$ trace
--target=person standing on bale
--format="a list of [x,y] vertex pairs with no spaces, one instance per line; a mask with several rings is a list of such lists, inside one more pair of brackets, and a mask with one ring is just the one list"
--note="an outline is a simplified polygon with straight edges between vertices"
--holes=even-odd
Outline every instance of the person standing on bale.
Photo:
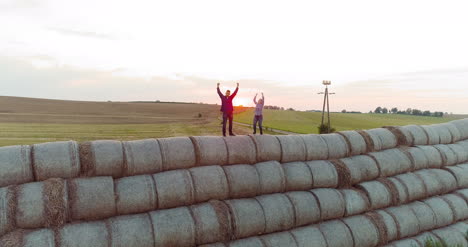
[[255,95],[254,100],[253,100],[256,106],[255,109],[255,113],[253,123],[253,127],[254,131],[253,134],[256,134],[256,130],[257,122],[260,130],[260,134],[263,135],[263,131],[262,127],[263,117],[264,97],[263,92],[262,94],[262,98],[257,101],[257,98],[258,94]]
[[235,136],[232,129],[233,129],[233,113],[234,109],[233,104],[233,100],[237,94],[239,87],[239,83],[237,83],[237,87],[233,94],[231,95],[230,89],[226,91],[225,95],[222,94],[219,87],[221,83],[217,83],[217,92],[222,102],[221,107],[221,111],[223,114],[223,125],[222,129],[223,133],[223,136],[226,136],[226,124],[228,119],[229,121],[229,135],[231,136]]

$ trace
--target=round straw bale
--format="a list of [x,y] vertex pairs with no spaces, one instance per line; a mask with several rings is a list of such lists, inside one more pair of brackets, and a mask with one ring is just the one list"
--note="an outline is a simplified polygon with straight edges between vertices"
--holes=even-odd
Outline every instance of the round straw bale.
[[406,150],[406,151],[412,159],[414,163],[414,169],[417,170],[424,169],[428,168],[428,164],[429,162],[428,158],[423,150],[417,147],[410,147],[404,150]]
[[213,200],[208,203],[198,204],[200,205],[194,205],[190,207],[195,224],[196,230],[196,244],[198,245],[210,243],[227,241],[231,239],[232,231],[231,226],[230,215],[229,210],[226,204],[222,202]]
[[389,130],[397,139],[397,146],[412,146],[414,141],[412,135],[407,131],[396,126],[386,126],[382,127],[385,128]]
[[466,200],[468,204],[468,189],[460,189],[462,190],[458,190],[454,193],[460,196],[465,199],[465,202]]
[[79,156],[78,143],[74,141],[66,141],[62,142],[54,142],[38,144],[33,145],[33,153],[35,178],[38,182],[50,178],[69,178],[78,177],[80,173],[80,165]]
[[264,212],[259,202],[255,199],[237,199],[235,200],[230,200],[226,201],[232,218],[234,236],[236,239],[243,238],[260,234],[264,234],[266,226]]
[[297,246],[300,247],[311,247],[309,246],[318,247],[327,247],[327,244],[325,239],[322,233],[317,226],[308,226],[306,227],[297,228],[292,230],[291,229],[291,233],[294,237],[297,242]]
[[343,195],[346,205],[345,216],[348,216],[360,214],[365,212],[369,210],[370,206],[370,204],[369,200],[365,194],[365,193],[359,190],[355,189],[343,189],[345,190],[340,190],[340,191]]
[[313,188],[334,188],[338,187],[338,173],[334,165],[329,161],[312,161],[306,162],[311,171],[313,179]]
[[194,220],[188,207],[181,207],[172,209],[154,211],[149,213],[151,218],[153,229],[155,243],[154,247],[181,246],[195,246],[196,234],[196,228]]
[[157,197],[158,205],[161,209],[194,204],[194,187],[193,183],[192,178],[188,170],[175,170],[154,174],[153,176],[156,186]]
[[31,148],[28,146],[11,146],[7,147],[0,147],[0,187],[4,187],[10,185],[26,183],[34,181],[32,166],[30,157],[31,155]]
[[413,211],[419,221],[420,231],[427,231],[436,228],[437,223],[436,221],[436,217],[432,209],[426,204],[422,202],[418,201],[417,201],[408,205]]
[[215,244],[209,244],[201,245],[198,247],[229,247],[223,243],[213,243]]
[[93,141],[88,143],[84,143],[80,144],[80,157],[81,171],[83,175],[90,176],[107,176],[120,177],[123,175],[124,167],[124,159],[123,146],[120,141],[104,140],[100,141]]
[[432,125],[432,129],[436,132],[439,137],[439,143],[442,144],[448,144],[453,142],[453,138],[451,132],[448,127],[447,124],[438,124],[436,125]]
[[289,192],[285,194],[289,199],[294,207],[295,217],[295,225],[296,227],[310,224],[318,222],[321,218],[320,212],[320,208],[317,200],[313,194],[307,191],[297,191],[293,192]]
[[151,218],[150,220],[149,214],[139,214],[137,215],[128,215],[112,218],[108,220],[109,228],[111,239],[112,247],[127,247],[131,246],[146,247],[154,247],[154,235],[152,231]]
[[428,138],[428,142],[427,145],[433,145],[440,144],[440,138],[439,134],[435,128],[434,126],[430,125],[421,125],[420,127],[424,129],[427,134]]
[[437,145],[434,145],[434,147],[438,149],[440,152],[443,158],[443,165],[446,166],[451,166],[457,164],[458,160],[458,157],[456,153],[450,148],[447,145],[441,144]]
[[455,177],[449,172],[447,170],[437,169],[431,169],[430,172],[434,173],[442,185],[442,193],[447,193],[453,191],[457,189],[457,181]]
[[196,164],[196,157],[195,148],[190,138],[188,137],[173,137],[171,138],[162,138],[158,139],[159,145],[161,150],[162,162],[163,171],[194,167]]
[[446,127],[450,133],[452,137],[452,143],[457,142],[461,140],[462,140],[462,136],[460,131],[454,124],[449,122],[450,123],[446,123],[440,124]]
[[394,177],[401,182],[406,188],[408,192],[408,201],[412,201],[424,198],[428,197],[427,196],[427,189],[423,181],[420,177],[413,173],[407,173],[396,176]]
[[77,178],[68,180],[68,189],[71,211],[71,216],[73,220],[92,220],[108,218],[116,215],[116,210],[114,189],[114,185],[112,177],[94,177],[90,178]]
[[357,132],[358,131],[343,131],[337,133],[341,135],[345,138],[350,148],[350,152],[349,155],[358,155],[367,153],[367,145],[362,135]]
[[248,136],[237,136],[231,137],[232,136],[224,138],[227,148],[228,160],[228,164],[252,164],[256,163],[257,156],[256,151],[256,147],[254,141]]
[[465,139],[468,138],[468,119],[461,119],[459,120],[451,121],[450,123],[456,126],[458,130],[459,130],[461,135],[461,139]]
[[303,162],[292,162],[290,163],[283,164],[284,171],[286,179],[286,190],[289,191],[295,191],[293,190],[299,191],[311,189],[313,186],[313,180],[311,172],[308,166]]
[[374,224],[371,219],[367,217],[362,215],[350,217],[341,220],[346,224],[350,230],[353,237],[354,242],[354,246],[367,247],[372,247],[377,246],[380,241],[379,236],[379,232]]
[[366,193],[367,197],[368,198],[369,198],[371,209],[376,209],[386,207],[392,205],[393,201],[394,200],[392,195],[386,185],[379,181],[370,181],[368,182],[360,183],[360,184],[356,186],[359,190],[360,189]]
[[306,160],[324,160],[328,158],[328,147],[321,135],[311,134],[307,134],[309,135],[300,135],[302,138],[305,144],[306,150],[307,155]]
[[423,247],[425,246],[421,246],[419,242],[417,240],[413,239],[409,238],[411,239],[406,239],[397,241],[390,244],[392,245],[389,246],[396,247]]
[[0,236],[2,236],[8,232],[12,231],[15,227],[16,202],[16,197],[14,188],[15,187],[12,186],[0,188]]
[[468,241],[466,237],[466,232],[462,232],[455,230],[451,228],[445,228],[441,229],[434,230],[431,232],[440,238],[445,247],[446,246],[468,246]]
[[418,176],[423,182],[426,188],[427,192],[427,196],[432,196],[440,194],[442,194],[444,190],[442,185],[435,173],[431,172],[431,170],[429,169],[424,169],[422,170],[416,171],[414,174]]
[[297,247],[297,244],[294,238],[289,231],[285,231],[287,232],[282,232],[271,234],[260,236],[260,237],[265,245],[269,247],[286,247],[284,246],[293,247]]
[[417,148],[421,149],[424,153],[426,156],[428,161],[427,168],[439,168],[443,166],[443,163],[444,161],[442,157],[443,157],[439,150],[437,149],[433,146],[417,146]]
[[387,149],[394,148],[398,145],[398,141],[396,136],[389,130],[385,128],[377,128],[375,129],[366,130],[364,131],[368,133],[372,139],[374,143],[374,150],[377,151]]
[[253,197],[259,194],[260,188],[260,180],[259,175],[257,171],[254,166],[250,165],[234,165],[230,166],[224,166],[222,167],[226,175],[229,187],[229,198],[246,198]]
[[401,128],[403,132],[406,131],[410,133],[412,135],[413,139],[413,145],[428,145],[429,143],[429,137],[425,129],[418,125],[410,125],[406,126],[402,126]]
[[267,162],[257,163],[255,167],[259,175],[260,181],[260,194],[269,194],[273,193],[284,192],[286,188],[286,177],[283,168],[281,164],[275,161],[271,161]]
[[468,230],[468,224],[464,222],[458,222],[458,223],[448,226],[448,228],[453,229],[459,231],[463,233],[466,233]]
[[468,205],[466,201],[460,196],[456,194],[447,194],[440,197],[443,199],[450,205],[453,211],[455,220],[458,221],[466,219],[468,219]]
[[123,146],[125,154],[125,165],[126,163],[124,174],[126,176],[149,174],[157,173],[162,171],[162,159],[161,152],[158,141],[155,139],[145,139],[147,140],[127,141],[123,142]]
[[35,182],[21,185],[16,188],[17,192],[16,221],[18,227],[23,228],[37,228],[41,227],[45,225],[45,212],[43,198],[42,199],[43,191],[43,182]]
[[328,159],[338,159],[343,158],[348,156],[350,152],[350,148],[347,143],[345,138],[342,136],[338,134],[334,133],[330,134],[322,134],[321,136],[324,140],[327,145],[328,149]]
[[[398,231],[397,224],[393,216],[383,210],[379,210],[377,211],[366,214],[368,215],[372,218],[378,227],[379,229],[383,228],[383,231],[381,230],[380,229],[381,234],[380,236],[386,236],[385,241],[381,242],[383,243],[387,243],[388,241],[392,241],[398,239]],[[384,227],[381,226],[383,225]]]
[[222,137],[216,136],[200,136],[196,137],[190,137],[194,145],[197,158],[197,165],[201,166],[218,165],[224,165],[228,164],[228,152],[227,148],[226,143]]
[[305,143],[302,137],[298,135],[285,135],[283,136],[275,136],[277,137],[281,145],[281,162],[284,163],[296,161],[305,161],[307,157],[307,153]]
[[111,237],[106,224],[100,220],[96,222],[82,223],[72,224],[66,225],[58,230],[57,237],[59,241],[59,246],[74,247],[88,246],[99,247],[109,247]]
[[440,242],[440,241],[439,237],[435,235],[431,232],[424,232],[412,238],[413,239],[417,241],[422,247],[426,247],[426,244],[429,243],[429,242],[434,244],[435,241]]
[[456,144],[449,144],[447,145],[450,149],[454,151],[457,156],[457,164],[463,163],[467,161],[468,161],[468,148],[466,148],[462,145],[458,143],[454,143]]
[[402,204],[406,203],[410,201],[409,196],[409,192],[405,185],[403,184],[401,180],[400,180],[395,177],[391,177],[386,181],[389,181],[391,183],[389,187],[396,191],[397,195],[397,200],[396,204]]
[[157,196],[156,191],[155,184],[151,175],[141,175],[137,176],[127,177],[115,180],[116,205],[118,214],[123,215],[137,213],[141,213],[157,209]]
[[41,230],[32,231],[24,234],[23,239],[23,247],[55,247],[55,235],[53,230],[49,229],[39,229]]
[[388,208],[383,210],[391,215],[394,219],[396,223],[398,231],[398,238],[404,238],[415,235],[420,232],[419,221],[412,209],[407,205],[403,205],[401,206]]
[[451,173],[456,178],[457,182],[457,187],[460,188],[468,188],[468,167],[458,166],[453,166],[451,167],[445,167],[445,169]]
[[203,166],[189,169],[193,182],[194,188],[195,202],[202,202],[207,201],[211,199],[217,199],[221,200],[229,198],[229,188],[227,179],[223,169],[219,166]]
[[336,247],[344,247],[355,246],[354,243],[353,237],[349,229],[342,221],[338,220],[333,220],[320,224],[319,227],[329,247],[331,246]]
[[346,205],[345,201],[342,194],[336,189],[330,189],[325,188],[321,189],[315,189],[311,191],[315,196],[318,202],[319,202],[319,206],[321,211],[321,219],[324,220],[334,219],[343,217],[345,215]]
[[449,225],[453,223],[455,218],[454,213],[450,206],[446,201],[439,197],[433,197],[422,201],[426,204],[432,209],[435,214],[436,217],[437,227],[441,227]]
[[269,135],[250,135],[250,136],[253,140],[255,144],[257,152],[257,162],[271,161],[272,160],[277,161],[281,161],[281,146],[279,141],[275,136]]
[[242,239],[231,242],[228,246],[231,247],[266,247],[260,238],[261,237],[252,237],[250,238]]
[[23,230],[19,230],[12,232],[5,235],[0,238],[0,246],[5,247],[23,247],[24,237],[25,231]]
[[351,157],[342,159],[341,158],[341,162],[346,166],[350,173],[350,183],[353,184],[357,184],[357,183],[371,180],[375,179],[379,177],[379,169],[375,160],[371,157],[367,155],[359,155]]
[[370,153],[369,155],[375,159],[379,168],[380,172],[380,176],[386,177],[387,176],[393,176],[401,173],[410,171],[414,169],[414,166],[411,161],[409,157],[406,153],[399,149],[390,149],[379,152]]
[[329,161],[335,166],[335,168],[338,174],[338,187],[342,188],[351,186],[351,177],[350,172],[346,165],[340,160],[331,160],[333,161]]
[[256,198],[261,205],[264,211],[266,225],[265,229],[265,233],[269,233],[278,231],[282,231],[290,229],[295,226],[295,221],[294,208],[291,202],[288,197],[283,194],[273,194],[271,195],[267,195],[259,196]]

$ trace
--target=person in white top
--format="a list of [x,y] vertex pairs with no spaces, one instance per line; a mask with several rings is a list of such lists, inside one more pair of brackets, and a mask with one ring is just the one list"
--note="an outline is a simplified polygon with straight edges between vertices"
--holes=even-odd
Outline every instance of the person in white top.
[[253,134],[256,134],[256,130],[257,122],[260,130],[260,134],[263,135],[263,130],[262,126],[263,118],[264,97],[263,92],[262,94],[262,98],[257,101],[257,98],[258,94],[255,95],[254,100],[253,100],[256,105],[255,109],[255,113],[253,123],[253,127],[254,131]]

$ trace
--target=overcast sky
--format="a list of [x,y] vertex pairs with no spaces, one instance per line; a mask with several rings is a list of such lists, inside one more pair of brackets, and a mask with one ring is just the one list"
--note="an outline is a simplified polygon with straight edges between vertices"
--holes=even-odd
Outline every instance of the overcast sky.
[[368,111],[378,106],[395,107],[459,113],[468,113],[468,35],[466,31],[468,2],[464,1],[397,0],[387,1],[364,0],[348,1],[255,1],[191,0],[150,1],[86,0],[75,1],[61,0],[0,0],[0,95],[82,100],[160,100],[217,103],[218,99],[215,93],[216,82],[221,82],[224,89],[233,88],[236,81],[242,84],[236,104],[252,105],[251,98],[258,92],[265,92],[267,103],[300,109],[321,109],[321,80],[332,80],[332,91],[338,93],[331,97],[333,110],[351,110]]

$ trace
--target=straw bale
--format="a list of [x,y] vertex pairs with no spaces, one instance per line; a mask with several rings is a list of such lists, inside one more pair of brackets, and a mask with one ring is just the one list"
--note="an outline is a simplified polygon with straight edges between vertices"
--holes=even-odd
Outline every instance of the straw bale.
[[439,143],[442,144],[447,144],[452,143],[454,138],[452,136],[451,132],[448,127],[447,124],[439,124],[435,125],[432,125],[432,129],[436,132],[439,137]]
[[459,231],[463,233],[466,233],[468,230],[468,223],[464,222],[458,222],[458,223],[448,226],[448,228],[453,229]]
[[6,187],[0,188],[0,236],[2,236],[8,232],[12,231],[15,227],[15,223],[16,201],[14,187],[10,186],[11,187]]
[[259,202],[255,199],[238,199],[234,200],[230,200],[226,201],[227,206],[228,205],[232,220],[234,237],[237,239],[261,234],[265,233],[266,226],[264,212]]
[[269,247],[286,247],[284,246],[291,247],[297,247],[297,244],[294,238],[291,234],[290,232],[280,232],[278,233],[270,234],[261,236],[260,238],[262,239],[264,244]]
[[18,231],[11,232],[0,238],[0,246],[3,247],[23,247],[24,237],[25,231],[23,230],[16,230]]
[[431,172],[431,169],[423,169],[425,170],[420,170],[415,172],[414,174],[415,174],[423,181],[425,186],[427,190],[427,196],[432,196],[442,194],[444,190],[442,185],[438,177],[435,173]]
[[161,209],[193,204],[195,200],[194,199],[194,187],[193,183],[192,178],[188,170],[175,170],[154,174],[153,176],[156,186],[157,197],[158,205]]
[[211,199],[217,199],[221,200],[229,198],[229,188],[227,179],[223,169],[219,166],[203,166],[189,169],[193,181],[195,200],[195,202],[202,202],[207,201]]
[[383,211],[373,211],[365,214],[363,215],[369,218],[375,226],[379,234],[379,244],[382,245],[388,243],[389,237],[389,235],[393,235],[390,237],[396,237],[397,233],[396,224],[393,219],[390,215]]
[[231,136],[224,138],[225,143],[226,142],[228,158],[228,164],[252,164],[256,163],[257,155],[256,147],[254,141],[248,136]]
[[454,124],[449,122],[450,123],[447,123],[441,124],[446,127],[450,133],[452,137],[452,143],[457,142],[461,140],[462,140],[462,135],[459,129]]
[[398,149],[389,149],[384,151],[371,153],[369,155],[375,159],[379,168],[380,172],[380,176],[385,177],[389,176],[393,176],[401,173],[406,172],[413,170],[413,165],[409,157],[402,151]]
[[371,181],[367,182],[361,183],[360,184],[356,186],[359,190],[360,189],[365,192],[368,198],[369,198],[371,209],[377,209],[385,207],[392,205],[394,199],[393,198],[392,194],[389,190],[386,185],[381,182],[377,181]]
[[458,120],[452,121],[450,123],[456,126],[459,131],[461,135],[461,139],[465,139],[468,138],[468,119],[462,119]]
[[274,194],[268,195],[259,196],[256,198],[260,204],[263,209],[265,217],[265,233],[269,233],[278,231],[282,231],[290,229],[295,226],[295,221],[294,208],[291,202],[288,197],[283,194]]
[[431,232],[424,232],[412,238],[413,239],[417,241],[422,247],[426,247],[425,245],[428,241],[432,240],[433,241],[441,241],[438,236],[435,235]]
[[302,137],[298,135],[286,135],[282,136],[276,136],[278,139],[281,145],[281,162],[284,163],[296,161],[305,161],[307,157],[307,152],[306,148],[305,143]]
[[138,176],[127,177],[115,180],[116,205],[118,214],[123,215],[137,213],[141,213],[157,209],[157,196],[156,191],[155,184],[151,175],[140,175]]
[[80,173],[80,165],[78,143],[74,141],[64,141],[62,142],[54,142],[38,144],[33,145],[33,153],[35,178],[38,182],[50,178],[69,178],[78,177]]
[[433,145],[440,144],[440,138],[439,134],[433,125],[421,125],[421,128],[423,128],[427,134],[428,136],[428,141],[427,145]]
[[425,247],[421,245],[420,244],[417,240],[413,239],[405,239],[403,240],[402,240],[394,242],[390,245],[388,246],[397,247]]
[[28,146],[11,146],[7,147],[0,147],[0,187],[4,187],[10,185],[20,184],[34,181],[32,166],[30,157],[31,155],[31,148]]
[[370,209],[370,204],[369,200],[364,192],[361,191],[356,189],[343,189],[345,190],[340,190],[340,191],[343,195],[346,205],[345,216],[348,216],[360,214],[366,212]]
[[23,228],[37,228],[41,227],[45,225],[46,218],[45,213],[45,207],[43,199],[43,182],[35,182],[21,185],[17,187],[17,194],[16,219],[16,223],[18,227]]
[[442,164],[445,166],[451,166],[457,164],[458,160],[458,156],[448,145],[440,144],[438,145],[434,145],[435,149],[436,147],[440,152],[443,158],[444,163]]
[[68,182],[69,197],[71,210],[71,215],[73,220],[92,220],[108,218],[116,215],[116,210],[114,189],[114,185],[112,177],[93,177],[91,178],[82,178],[70,179]]
[[466,200],[468,204],[468,189],[460,189],[462,190],[458,190],[454,193],[460,196],[465,199],[465,202]]
[[333,161],[329,161],[335,166],[335,168],[338,174],[338,187],[342,188],[346,188],[351,186],[351,175],[349,170],[347,166],[340,160],[331,160]]
[[293,162],[289,163],[283,164],[284,171],[286,179],[286,191],[292,191],[296,190],[298,191],[311,189],[313,186],[313,180],[311,172],[308,166],[303,162]]
[[194,167],[196,164],[196,157],[195,148],[190,138],[188,137],[174,137],[170,138],[162,138],[158,139],[159,144],[161,152],[162,160],[162,165],[163,171]]
[[313,179],[313,188],[334,188],[338,187],[338,173],[334,165],[329,161],[310,161],[306,163],[311,171]]
[[396,198],[397,196],[396,204],[402,204],[406,203],[410,201],[409,196],[409,192],[405,184],[403,184],[401,180],[400,180],[395,177],[391,177],[386,181],[390,182],[390,187],[394,189],[396,191],[397,195]]
[[110,239],[111,237],[107,226],[104,222],[99,221],[95,222],[83,223],[72,224],[66,225],[58,230],[57,237],[59,241],[59,247],[79,247],[83,246],[104,247],[108,247],[110,243]]
[[194,145],[197,159],[197,166],[221,165],[228,165],[228,152],[225,140],[221,137],[217,136],[196,136],[194,137],[190,137]]
[[393,217],[396,223],[398,232],[398,238],[403,238],[415,235],[420,232],[420,228],[418,219],[412,209],[407,205],[403,205],[401,206],[388,208],[383,210]]
[[250,165],[234,165],[230,166],[226,166],[222,167],[226,175],[229,187],[229,198],[246,198],[253,197],[259,194],[260,190],[260,180],[259,175],[257,171],[254,166]]
[[408,201],[412,201],[424,198],[428,197],[427,196],[427,189],[422,179],[414,173],[406,173],[396,176],[395,178],[401,182],[406,188],[408,192]]
[[[82,151],[80,153],[81,170],[84,175],[89,176],[107,176],[120,177],[123,175],[124,167],[124,159],[123,146],[120,141],[103,140],[101,141],[93,141],[89,143],[90,152],[86,153]],[[86,144],[87,143],[83,143],[81,148],[83,151]]]
[[427,133],[425,129],[418,125],[410,125],[406,126],[403,126],[399,128],[402,129],[403,132],[408,131],[406,132],[410,133],[413,138],[413,145],[428,145],[429,143],[429,138]]
[[260,237],[252,237],[250,238],[242,239],[231,242],[228,246],[231,247],[266,247]]
[[350,148],[350,155],[358,155],[367,153],[367,145],[363,136],[356,131],[343,131],[337,133],[341,135],[347,140],[347,142]]
[[343,195],[336,189],[331,189],[324,188],[320,189],[315,189],[311,191],[314,195],[319,203],[319,205],[321,212],[321,219],[324,220],[334,219],[343,217],[345,215],[346,205]]
[[127,141],[123,142],[123,146],[125,154],[125,165],[126,163],[124,174],[126,176],[149,174],[157,173],[162,171],[162,158],[159,143],[156,139],[145,139],[147,140]]
[[56,246],[55,241],[55,234],[53,230],[49,229],[41,229],[35,231],[29,232],[24,234],[23,239],[23,247],[54,247]]
[[155,243],[154,247],[164,247],[175,246],[186,247],[195,246],[196,236],[196,228],[194,220],[188,207],[182,207],[178,208],[150,212],[151,221],[153,226],[153,230]]
[[457,189],[457,181],[455,177],[449,172],[447,170],[437,169],[431,169],[430,172],[434,173],[438,179],[442,186],[442,193],[447,193],[453,191]]
[[435,214],[436,217],[437,227],[441,227],[449,225],[453,223],[455,218],[454,213],[450,206],[446,201],[439,197],[433,197],[422,201],[425,203],[432,209]]
[[217,242],[219,241],[221,242],[230,240],[232,232],[231,225],[230,215],[229,210],[225,203],[218,201],[210,201],[209,203],[205,203],[191,206],[190,209],[195,223],[196,243],[198,245]]
[[341,158],[341,162],[346,166],[350,173],[350,183],[353,184],[357,184],[357,183],[371,180],[375,179],[379,177],[379,169],[375,160],[371,157],[367,155],[359,155],[351,157],[342,159]]
[[468,205],[464,198],[456,194],[447,194],[440,197],[443,199],[448,203],[453,211],[455,220],[458,221],[466,219],[468,219]]
[[428,161],[427,168],[439,168],[443,166],[444,161],[442,157],[443,157],[439,150],[437,149],[433,146],[417,146],[417,148],[421,149],[424,153],[426,156]]
[[444,246],[468,246],[468,241],[466,237],[466,232],[462,232],[448,228],[444,228],[442,229],[438,229],[431,232],[436,235],[441,239]]
[[271,161],[267,162],[257,163],[255,167],[259,175],[260,181],[260,189],[259,194],[268,194],[273,193],[284,192],[286,188],[286,177],[283,168],[281,164],[275,161]]
[[229,247],[223,243],[212,243],[214,244],[209,244],[201,245],[198,247]]
[[318,247],[327,247],[327,243],[322,233],[317,226],[308,226],[306,227],[298,228],[291,230],[291,233],[294,237],[297,242],[297,246],[300,247],[311,247],[309,246]]
[[328,159],[328,147],[325,141],[321,136],[321,135],[312,134],[309,134],[305,135],[300,135],[302,138],[305,144],[306,150],[307,155],[306,160],[310,161],[311,160],[321,160]]
[[313,194],[307,191],[297,191],[293,192],[289,192],[285,194],[289,199],[294,207],[295,217],[295,225],[296,227],[310,224],[318,222],[321,218],[321,214],[319,205],[317,200]]
[[407,131],[403,129],[396,126],[385,126],[382,128],[385,128],[389,130],[397,139],[397,146],[412,146],[414,141],[412,135]]
[[414,169],[417,170],[424,169],[428,168],[429,161],[428,158],[425,153],[421,148],[415,147],[410,147],[404,150],[409,154],[409,155],[412,159],[414,163]]
[[354,242],[353,237],[349,229],[342,221],[338,220],[333,220],[320,224],[319,227],[329,247],[333,246],[334,247],[345,247],[354,246]]
[[378,128],[374,129],[367,130],[363,131],[365,132],[372,138],[374,145],[374,146],[373,150],[378,151],[386,149],[395,148],[398,144],[398,140],[396,136],[389,130],[385,128]]
[[330,134],[324,134],[320,136],[323,138],[327,145],[328,149],[328,159],[338,159],[343,158],[348,156],[350,152],[350,148],[347,143],[345,138],[342,136],[338,134],[334,133]]
[[370,218],[365,216],[359,215],[357,216],[349,217],[341,220],[346,224],[350,230],[353,237],[354,242],[354,246],[365,247],[372,247],[377,246],[380,241],[379,231],[375,225]]
[[433,210],[426,204],[422,202],[418,201],[417,201],[408,205],[413,211],[419,221],[420,231],[427,231],[435,228],[437,224],[436,220],[436,216]]
[[110,233],[111,239],[112,247],[128,247],[132,246],[145,247],[154,247],[154,235],[152,231],[151,218],[150,220],[149,214],[139,214],[137,215],[128,215],[112,218],[108,220],[109,227],[108,229]]
[[255,144],[257,152],[257,162],[272,161],[272,160],[277,161],[281,161],[281,145],[279,141],[275,136],[269,135],[250,135],[250,136],[253,140]]
[[462,145],[464,144],[456,143],[454,144],[449,144],[447,145],[450,149],[454,151],[457,156],[457,164],[463,163],[467,161],[468,161],[468,148],[466,148]]

